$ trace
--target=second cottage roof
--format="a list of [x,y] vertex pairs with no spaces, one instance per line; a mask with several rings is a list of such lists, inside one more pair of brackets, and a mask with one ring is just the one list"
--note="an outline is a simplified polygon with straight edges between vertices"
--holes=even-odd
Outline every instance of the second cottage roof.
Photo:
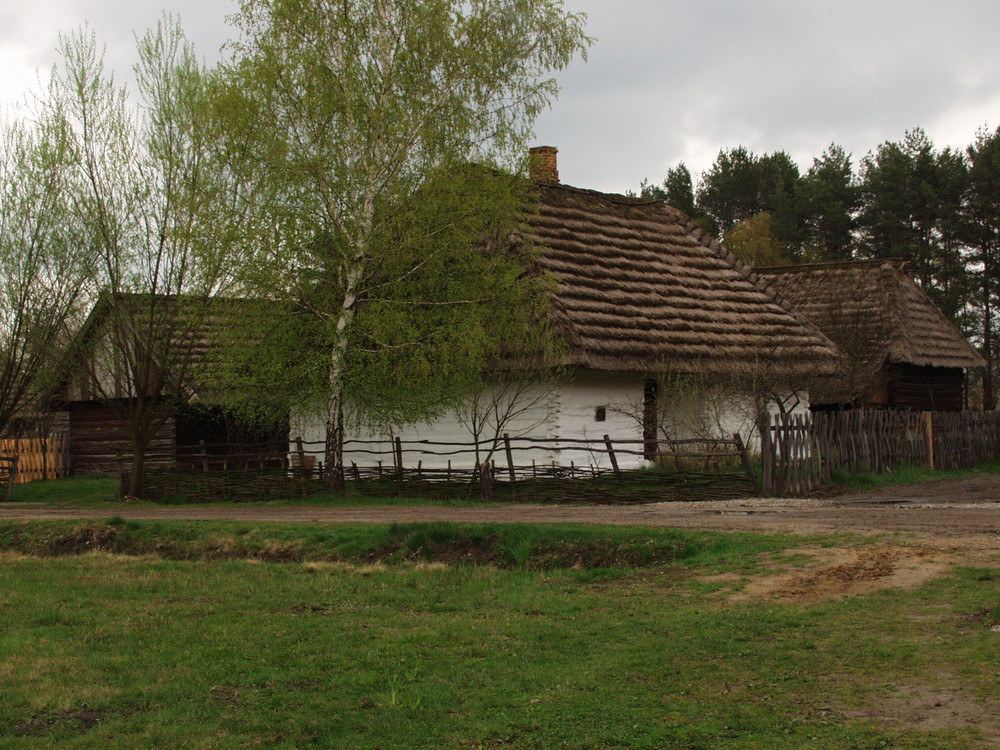
[[553,297],[554,318],[567,343],[569,364],[604,371],[723,373],[765,372],[783,376],[830,374],[836,370],[838,356],[834,345],[814,327],[797,316],[728,251],[695,226],[687,216],[662,202],[583,190],[562,185],[538,183],[537,213],[529,218],[530,231],[538,245],[539,262],[558,282]]
[[947,368],[973,368],[985,366],[985,362],[955,325],[946,318],[905,270],[905,263],[898,261],[852,261],[766,268],[757,269],[757,273],[798,312],[830,337],[841,349],[854,376],[855,386],[842,396],[849,398],[857,396],[856,390],[869,384],[872,377],[886,363]]

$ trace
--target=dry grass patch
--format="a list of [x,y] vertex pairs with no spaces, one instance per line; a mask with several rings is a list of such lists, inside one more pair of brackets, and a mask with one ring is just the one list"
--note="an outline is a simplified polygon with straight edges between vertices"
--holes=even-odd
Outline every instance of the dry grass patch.
[[1000,747],[1000,705],[995,701],[977,698],[953,684],[935,685],[921,683],[917,684],[889,685],[877,692],[873,692],[867,697],[864,709],[843,712],[843,718],[872,722],[881,727],[926,732],[941,732],[950,730],[973,731],[979,734],[983,747]]

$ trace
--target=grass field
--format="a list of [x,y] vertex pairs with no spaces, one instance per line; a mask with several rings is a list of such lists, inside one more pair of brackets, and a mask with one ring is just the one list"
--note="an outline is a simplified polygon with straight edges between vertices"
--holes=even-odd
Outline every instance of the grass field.
[[835,480],[852,490],[861,491],[879,489],[896,485],[941,480],[956,479],[986,473],[1000,473],[1000,461],[994,461],[966,469],[942,471],[924,467],[904,467],[891,472],[880,474],[836,475]]
[[[107,507],[110,502],[117,502],[118,480],[112,477],[94,476],[90,477],[75,477],[33,482],[15,486],[12,501],[21,502],[67,503],[78,507],[87,506]],[[241,505],[298,506],[310,505],[329,506],[414,505],[481,505],[482,501],[475,499],[454,499],[446,500],[421,497],[381,497],[355,492],[347,492],[342,494],[322,493],[308,496],[283,499],[269,499],[256,502],[242,502]],[[193,505],[185,499],[168,498],[156,501],[133,501],[128,504],[133,507],[182,504]]]
[[[1,747],[554,748],[986,748],[1000,741],[1000,632],[1000,569],[982,563],[954,567],[914,588],[892,587],[852,596],[788,596],[760,592],[760,580],[810,571],[813,559],[794,538],[600,527],[412,525],[364,526],[112,521],[103,522],[0,523],[0,735]],[[871,543],[837,538],[819,542],[819,553]]]

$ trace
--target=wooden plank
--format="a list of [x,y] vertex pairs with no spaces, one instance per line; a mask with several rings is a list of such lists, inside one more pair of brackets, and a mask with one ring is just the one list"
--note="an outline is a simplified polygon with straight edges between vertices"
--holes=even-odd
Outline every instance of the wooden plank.
[[63,435],[43,438],[13,438],[0,440],[0,456],[18,457],[18,468],[16,482],[20,484],[41,479],[52,479],[65,476],[68,457],[68,439]]
[[[751,482],[754,494],[761,495],[761,487],[755,473],[746,448],[739,433],[734,433],[733,440],[737,446],[743,468]],[[620,473],[618,469],[617,462],[613,458],[613,463],[615,474],[620,477]],[[606,434],[606,438],[610,449],[610,440]]]

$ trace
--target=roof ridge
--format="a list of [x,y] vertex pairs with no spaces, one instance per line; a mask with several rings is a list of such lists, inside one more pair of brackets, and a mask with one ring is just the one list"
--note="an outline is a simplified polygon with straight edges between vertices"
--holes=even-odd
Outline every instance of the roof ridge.
[[664,199],[656,198],[645,198],[637,196],[632,196],[577,187],[562,183],[551,183],[537,180],[533,180],[534,184],[538,187],[549,189],[556,189],[579,194],[601,197],[615,203],[619,203],[624,205],[643,206],[651,205],[659,203],[665,203]]
[[907,261],[895,258],[888,259],[853,259],[837,261],[825,261],[810,263],[778,265],[774,266],[763,266],[755,267],[754,271],[765,274],[804,272],[827,269],[846,268],[880,267],[887,266],[901,270],[905,269]]

